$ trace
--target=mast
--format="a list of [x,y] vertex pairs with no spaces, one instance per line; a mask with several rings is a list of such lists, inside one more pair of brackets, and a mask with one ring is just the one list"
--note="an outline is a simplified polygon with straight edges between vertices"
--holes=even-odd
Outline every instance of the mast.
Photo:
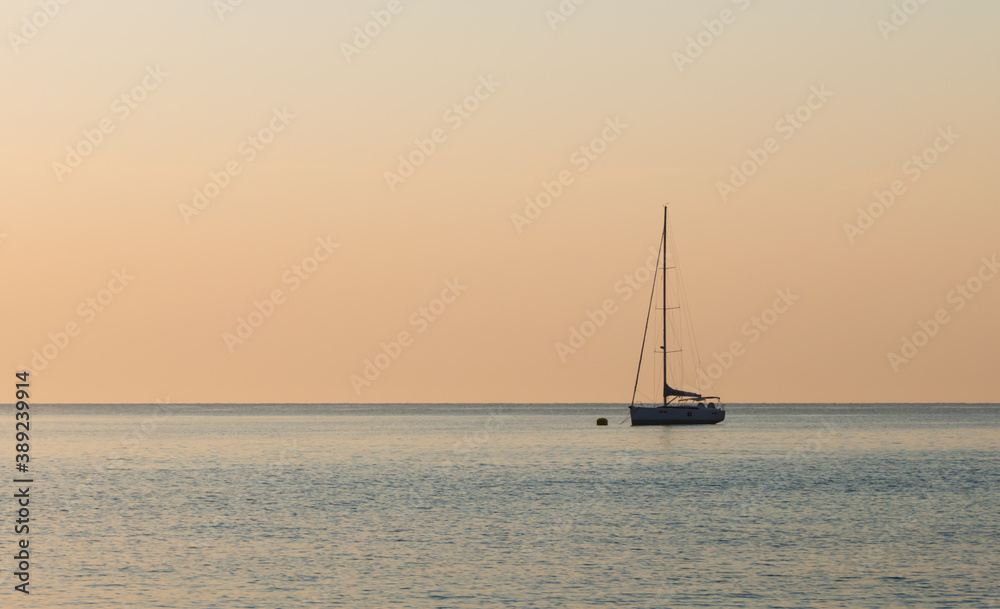
[[662,297],[662,321],[663,339],[662,348],[663,354],[662,358],[663,374],[663,395],[664,405],[667,404],[668,383],[667,380],[667,279],[666,275],[667,271],[666,261],[667,255],[667,212],[668,208],[665,204],[664,210],[663,245],[663,253],[662,270],[663,274]]

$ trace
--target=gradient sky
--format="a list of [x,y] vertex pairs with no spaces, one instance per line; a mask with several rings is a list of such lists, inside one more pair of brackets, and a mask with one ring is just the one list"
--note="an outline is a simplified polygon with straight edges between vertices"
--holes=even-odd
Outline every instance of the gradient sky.
[[[46,19],[35,1],[17,0],[5,4],[0,159],[0,267],[3,358],[9,371],[28,365],[58,339],[32,381],[37,402],[627,402],[631,393],[650,284],[629,300],[614,287],[642,264],[659,239],[662,205],[669,201],[703,366],[738,341],[741,353],[711,387],[727,401],[997,401],[1000,280],[982,282],[972,301],[948,295],[1000,252],[998,192],[1000,5],[984,0],[926,3],[894,32],[878,26],[894,14],[892,0],[666,2],[589,0],[553,28],[546,11],[558,10],[559,0],[402,0],[400,12],[349,62],[342,48],[390,1],[247,0],[221,18],[212,0],[71,2]],[[618,310],[578,351],[562,359],[555,347],[609,298]],[[853,243],[843,228],[898,179],[907,191]],[[718,183],[773,137],[778,151],[726,201]],[[410,178],[390,189],[384,176],[438,128],[443,141]],[[229,347],[224,336],[277,288],[285,298],[244,343]],[[514,215],[565,170],[573,181],[532,223],[515,231]],[[413,341],[359,394],[350,380],[405,330]],[[185,220],[180,208],[232,161],[241,171],[200,213]],[[905,363],[888,357],[942,308],[949,320]],[[339,246],[295,291],[282,277],[314,252],[322,237]],[[69,174],[52,168],[103,122],[114,130]],[[940,129],[960,135],[916,181],[903,164],[934,144]],[[807,103],[815,86],[833,93],[788,140],[777,122]],[[733,12],[717,38],[680,71],[676,57],[726,10]],[[616,119],[627,127],[585,169],[571,158]],[[788,288],[799,298],[754,340],[747,328]],[[242,142],[270,124],[275,112],[286,111],[286,124],[251,162]],[[414,319],[455,279],[466,287],[432,323]],[[446,112],[491,78],[498,85],[460,122]],[[97,313],[90,304],[122,269],[134,278]],[[138,86],[139,101],[125,113],[121,98]],[[66,343],[58,333],[72,322],[80,331]],[[33,18],[44,25],[26,37],[24,22]]]

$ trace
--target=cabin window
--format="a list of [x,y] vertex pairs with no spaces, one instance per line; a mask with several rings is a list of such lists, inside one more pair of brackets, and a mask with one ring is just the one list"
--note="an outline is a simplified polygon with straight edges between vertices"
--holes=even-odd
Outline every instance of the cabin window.
[[692,415],[692,412],[688,412],[687,415],[689,417],[693,416]]

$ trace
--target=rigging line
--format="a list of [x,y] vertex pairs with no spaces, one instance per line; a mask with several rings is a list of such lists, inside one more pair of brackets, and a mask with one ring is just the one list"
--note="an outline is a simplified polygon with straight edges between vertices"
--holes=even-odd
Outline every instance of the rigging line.
[[[667,231],[669,231],[669,235],[670,241],[675,245],[672,249],[672,254],[675,258],[674,263],[677,266],[679,293],[681,304],[684,308],[690,310],[685,287],[684,288],[683,274],[676,249],[676,239],[674,236],[672,225],[668,223]],[[694,363],[696,366],[696,371],[702,369],[701,362],[700,353],[695,335],[693,322],[689,313],[686,322],[694,353]],[[684,324],[683,318],[680,323]]]
[[[649,375],[649,393],[648,400],[649,404],[656,404],[658,400],[662,402],[662,390],[663,392],[662,380],[659,378],[661,373],[661,365],[655,361],[655,357],[665,357],[654,345],[651,351],[654,358],[653,366]],[[653,324],[654,336],[658,337],[661,336],[663,327],[660,316],[656,316],[652,322]],[[653,301],[656,302],[655,285],[652,297]],[[658,338],[655,342],[662,342]],[[661,288],[665,284],[661,282]]]
[[[654,271],[653,278],[653,284],[651,292],[651,296],[647,314],[646,324],[644,328],[644,332],[636,378],[632,399],[630,407],[635,404],[635,398],[639,382],[642,361],[648,330],[648,325],[653,306],[653,297],[655,296],[656,276]],[[661,237],[660,248],[665,246],[666,230]],[[658,265],[660,260],[660,252],[658,251],[656,264]]]
[[[685,305],[682,292],[683,288],[682,276],[680,275],[679,260],[676,250],[676,241],[673,236],[672,223],[668,221],[664,232],[669,231],[667,235],[667,242],[665,245],[669,248],[670,254],[674,267],[677,271],[676,284],[675,288],[677,300],[677,308],[680,309]],[[671,322],[671,331],[674,335],[675,340],[679,349],[684,350],[684,314],[682,310],[678,315],[676,321]],[[678,370],[679,387],[684,384],[685,374],[685,358],[683,352],[676,360],[675,368]],[[667,289],[667,284],[664,282],[664,289]]]
[[[700,352],[693,324],[692,316],[689,314],[687,318],[684,322],[686,325],[686,331],[690,339],[691,347],[694,356],[692,363],[695,367],[696,371],[700,369],[702,365],[700,356]],[[687,292],[685,287],[682,297],[685,303],[685,307],[689,308]]]
[[[686,317],[682,314],[680,322],[682,334],[686,330],[689,337],[693,354],[693,363],[698,370],[701,366],[700,353],[698,348],[698,344],[694,333],[692,317],[689,313]],[[678,267],[678,295],[680,300],[680,304],[686,309],[690,309],[685,285],[683,279],[682,270]],[[675,250],[674,254],[678,259],[675,263],[679,266],[679,257],[676,252],[676,242],[671,225],[669,228],[670,232],[670,238],[674,245]]]

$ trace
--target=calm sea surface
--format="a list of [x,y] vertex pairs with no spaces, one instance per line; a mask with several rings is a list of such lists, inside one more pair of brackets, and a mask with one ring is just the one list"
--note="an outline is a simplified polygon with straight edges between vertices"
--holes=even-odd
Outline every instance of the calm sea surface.
[[[730,406],[723,425],[686,428],[634,428],[617,424],[627,413],[622,406],[248,406],[139,405],[32,407],[31,592],[29,607],[241,608],[356,607],[470,608],[475,607],[1000,607],[1000,406],[943,405]],[[3,501],[4,607],[27,601],[13,591],[13,484]],[[611,419],[608,427],[594,426],[599,415]],[[10,406],[2,412],[13,428]]]

